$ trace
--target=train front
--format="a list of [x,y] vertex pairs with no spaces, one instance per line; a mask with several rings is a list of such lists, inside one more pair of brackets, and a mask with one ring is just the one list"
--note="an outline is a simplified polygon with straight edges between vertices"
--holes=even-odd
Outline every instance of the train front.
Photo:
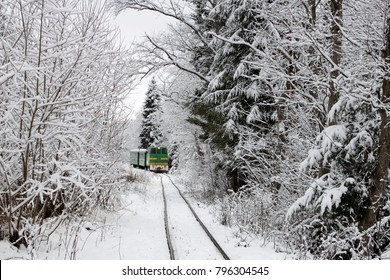
[[149,163],[149,167],[150,171],[155,172],[168,172],[169,168],[169,160],[168,151],[167,147],[159,146],[155,147],[149,147],[148,151]]

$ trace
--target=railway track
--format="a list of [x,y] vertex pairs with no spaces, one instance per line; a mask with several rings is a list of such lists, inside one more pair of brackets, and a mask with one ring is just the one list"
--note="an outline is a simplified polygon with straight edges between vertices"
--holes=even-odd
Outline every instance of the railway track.
[[[178,259],[194,258],[201,259],[223,259],[228,260],[230,259],[226,253],[218,243],[196,213],[191,205],[177,186],[168,175],[160,175],[164,204],[164,217],[167,243],[171,260]],[[192,250],[182,247],[187,247],[191,246]],[[192,227],[189,224],[198,224]],[[175,198],[172,202],[168,200]],[[195,254],[190,254],[196,250]],[[193,228],[199,228],[194,231]]]

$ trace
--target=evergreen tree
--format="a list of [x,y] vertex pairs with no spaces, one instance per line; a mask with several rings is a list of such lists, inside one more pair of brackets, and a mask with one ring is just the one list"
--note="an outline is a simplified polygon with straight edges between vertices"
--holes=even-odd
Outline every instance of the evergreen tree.
[[157,85],[155,78],[154,78],[149,82],[149,87],[147,92],[142,114],[143,118],[141,126],[140,141],[141,143],[140,148],[148,148],[149,146],[161,144],[160,143],[162,136],[159,123],[161,118],[160,119],[161,108],[160,104],[161,100],[161,96],[159,91]]
[[[214,152],[220,154],[220,160],[221,164],[217,164],[218,168],[222,167],[226,171],[231,183],[230,187],[236,192],[245,183],[241,165],[234,159],[233,154],[239,154],[241,145],[240,131],[246,131],[250,129],[262,130],[265,123],[269,122],[272,111],[271,106],[264,106],[261,127],[252,115],[256,114],[258,118],[258,108],[255,101],[265,103],[272,103],[272,100],[264,96],[259,89],[260,85],[251,78],[258,73],[258,69],[251,69],[244,61],[253,60],[254,51],[248,45],[252,43],[256,45],[255,40],[255,31],[262,21],[254,11],[256,6],[256,1],[227,1],[223,2],[215,1],[213,6],[206,1],[194,1],[196,5],[196,13],[193,17],[200,30],[209,36],[209,44],[200,46],[194,50],[192,62],[197,70],[212,78],[207,87],[199,90],[196,102],[192,102],[192,113],[201,119],[192,118],[193,123],[198,123],[204,131],[203,139],[210,143]],[[238,43],[238,41],[247,41],[247,45]]]

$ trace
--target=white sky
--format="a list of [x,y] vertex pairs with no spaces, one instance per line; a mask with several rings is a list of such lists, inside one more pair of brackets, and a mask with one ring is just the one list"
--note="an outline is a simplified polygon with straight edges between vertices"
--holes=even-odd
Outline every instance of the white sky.
[[[113,19],[113,23],[119,27],[121,31],[122,40],[127,44],[130,45],[135,42],[140,41],[145,34],[152,35],[166,30],[167,26],[169,22],[173,23],[173,19],[167,17],[162,15],[155,12],[147,11],[136,11],[128,9],[119,14],[118,16]],[[134,111],[138,111],[142,108],[144,97],[148,87],[149,80],[145,79],[132,93],[129,98],[129,103],[133,105]]]
[[122,34],[124,40],[130,44],[135,41],[140,40],[145,33],[152,35],[159,32],[163,31],[167,27],[167,23],[173,20],[161,15],[154,12],[146,11],[134,11],[129,9],[120,13],[114,20],[121,30]]

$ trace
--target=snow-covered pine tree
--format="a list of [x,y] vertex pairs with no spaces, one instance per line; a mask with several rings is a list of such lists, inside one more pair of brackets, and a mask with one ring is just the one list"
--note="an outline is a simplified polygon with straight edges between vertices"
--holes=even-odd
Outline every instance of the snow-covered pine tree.
[[160,128],[161,116],[160,118],[161,108],[160,104],[161,100],[161,94],[157,86],[157,83],[155,77],[153,77],[150,82],[148,88],[143,108],[142,117],[143,117],[141,126],[140,139],[140,148],[147,148],[153,145],[158,145],[162,139],[162,134]]
[[[204,106],[212,108],[204,110],[208,114],[214,111],[208,122],[211,127],[217,127],[214,131],[209,131],[209,138],[214,145],[215,152],[220,153],[223,166],[231,180],[231,188],[236,191],[245,184],[245,173],[241,162],[239,164],[241,151],[243,133],[253,130],[266,132],[272,124],[271,116],[273,111],[272,106],[268,105],[273,103],[271,98],[260,89],[262,85],[252,78],[260,71],[249,66],[254,59],[258,44],[256,37],[256,31],[263,26],[264,20],[257,12],[259,4],[255,1],[226,1],[216,3],[208,12],[202,27],[210,29],[206,32],[213,35],[210,45],[215,52],[213,61],[209,68],[209,74],[212,78],[205,93],[201,95],[201,100],[208,105]],[[224,139],[228,139],[223,146],[217,143]],[[261,103],[262,110],[257,106]]]

